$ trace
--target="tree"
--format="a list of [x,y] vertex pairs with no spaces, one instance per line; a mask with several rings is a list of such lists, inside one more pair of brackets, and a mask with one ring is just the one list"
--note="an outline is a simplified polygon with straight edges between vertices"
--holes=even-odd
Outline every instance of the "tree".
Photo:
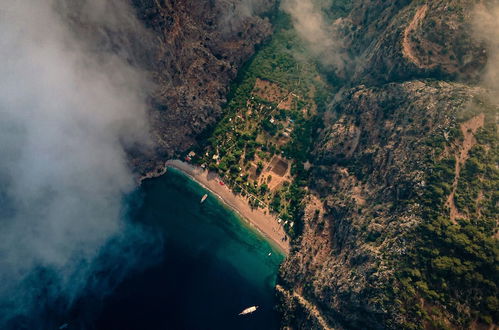
[[259,175],[260,175],[263,169],[263,164],[260,160],[257,164],[256,174]]

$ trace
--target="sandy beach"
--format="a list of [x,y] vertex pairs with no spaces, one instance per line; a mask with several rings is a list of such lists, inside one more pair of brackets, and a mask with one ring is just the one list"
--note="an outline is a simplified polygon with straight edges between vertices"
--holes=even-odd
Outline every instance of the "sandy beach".
[[244,198],[235,194],[225,185],[221,185],[218,175],[203,169],[199,167],[195,167],[179,160],[171,160],[166,163],[166,167],[176,168],[186,174],[216,195],[227,205],[237,212],[240,216],[257,229],[285,254],[287,255],[290,249],[289,240],[285,240],[286,235],[283,229],[278,223],[275,217],[269,214],[265,214],[261,209],[253,210]]

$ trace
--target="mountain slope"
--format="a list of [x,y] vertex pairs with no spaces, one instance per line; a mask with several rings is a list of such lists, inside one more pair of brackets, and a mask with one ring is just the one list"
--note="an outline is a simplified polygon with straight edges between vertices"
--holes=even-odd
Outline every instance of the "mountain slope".
[[120,1],[113,0],[102,4],[108,14],[103,23],[95,19],[92,8],[99,1],[67,1],[58,3],[63,16],[71,22],[76,34],[88,42],[90,47],[99,52],[110,52],[116,54],[148,74],[152,84],[149,92],[151,132],[155,147],[152,151],[135,149],[127,151],[135,168],[143,174],[149,173],[162,166],[167,159],[185,150],[196,142],[196,136],[220,118],[231,81],[235,79],[239,69],[254,52],[255,47],[271,35],[272,29],[270,21],[262,16],[275,8],[276,0],[254,0],[250,1],[234,0],[199,1],[185,0],[178,1],[168,0],[130,0],[132,11]]
[[[337,328],[479,328],[498,323],[497,234],[497,189],[499,185],[497,135],[497,98],[494,92],[477,84],[493,54],[472,33],[474,1],[436,1],[429,3],[414,1],[354,1],[340,23],[348,27],[343,37],[350,48],[351,64],[336,72],[346,87],[337,96],[325,119],[325,126],[314,152],[314,166],[309,185],[322,201],[322,205],[307,213],[304,219],[304,233],[282,268],[280,284],[286,292],[296,292],[314,306],[330,326]],[[284,325],[299,329],[320,328],[315,318],[290,293],[283,296]]]

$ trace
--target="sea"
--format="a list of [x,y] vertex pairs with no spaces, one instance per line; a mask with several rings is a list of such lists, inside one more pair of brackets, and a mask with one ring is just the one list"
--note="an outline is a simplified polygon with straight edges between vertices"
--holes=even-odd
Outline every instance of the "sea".
[[[276,310],[275,285],[279,267],[285,256],[264,238],[260,233],[220,201],[219,198],[176,169],[170,169],[163,176],[144,181],[133,197],[137,201],[131,209],[132,220],[152,229],[160,237],[161,251],[156,260],[139,271],[133,271],[121,281],[113,291],[100,301],[98,312],[87,319],[86,328],[99,329],[231,329],[279,329],[279,315]],[[255,313],[247,315],[237,315],[249,306],[259,306]],[[199,203],[204,193],[209,196],[204,203]]]

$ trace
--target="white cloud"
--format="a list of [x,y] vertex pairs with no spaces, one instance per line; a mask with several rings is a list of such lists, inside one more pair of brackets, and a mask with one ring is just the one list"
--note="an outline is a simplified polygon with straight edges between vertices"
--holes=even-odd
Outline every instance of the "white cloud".
[[499,5],[491,6],[489,9],[482,4],[476,6],[474,13],[474,18],[473,31],[477,39],[483,41],[485,44],[487,51],[488,62],[483,77],[483,81],[486,86],[497,91],[499,84]]
[[313,55],[317,57],[324,65],[330,66],[341,71],[344,67],[344,58],[342,54],[344,48],[343,43],[337,32],[337,24],[340,20],[334,23],[327,22],[324,15],[323,8],[324,4],[313,0],[283,0],[281,5],[283,10],[291,15],[294,27],[299,35],[304,41]]
[[[90,51],[82,38],[72,30],[60,14],[58,3],[50,0],[3,1],[0,6],[0,133],[0,304],[11,303],[9,311],[5,308],[0,316],[0,325],[14,313],[28,311],[35,289],[22,282],[42,266],[58,273],[58,282],[53,288],[62,292],[84,284],[89,265],[109,239],[124,234],[126,226],[122,219],[122,197],[135,187],[133,175],[127,163],[124,147],[134,144],[149,145],[144,89],[148,86],[147,80],[141,72],[127,64],[117,56],[107,53]],[[93,23],[118,25],[118,21],[107,22],[98,1],[82,2],[91,5]],[[129,17],[131,11],[115,17]]]

